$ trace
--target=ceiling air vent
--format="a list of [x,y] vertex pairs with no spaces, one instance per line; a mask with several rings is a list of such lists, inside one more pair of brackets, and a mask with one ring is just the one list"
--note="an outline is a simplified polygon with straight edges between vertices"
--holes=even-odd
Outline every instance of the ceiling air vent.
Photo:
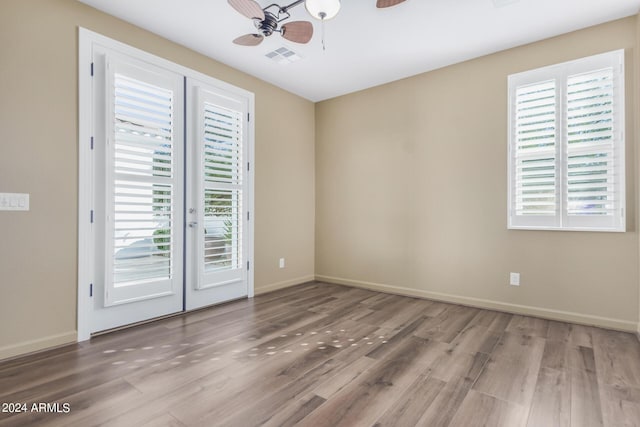
[[285,47],[281,47],[277,49],[266,54],[265,56],[280,64],[286,64],[295,62],[303,58],[297,54],[289,49]]

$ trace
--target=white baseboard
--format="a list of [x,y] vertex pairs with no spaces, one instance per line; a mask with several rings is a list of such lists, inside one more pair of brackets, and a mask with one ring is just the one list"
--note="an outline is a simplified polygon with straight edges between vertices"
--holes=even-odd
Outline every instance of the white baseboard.
[[316,275],[314,280],[325,282],[361,288],[381,292],[405,296],[414,297],[486,309],[542,318],[552,320],[562,321],[629,332],[634,332],[640,334],[638,330],[638,323],[624,320],[551,309],[507,303],[496,301],[428,291],[369,282],[321,275]]
[[267,285],[258,287],[255,288],[255,295],[263,294],[286,288],[315,280],[315,275],[308,275],[288,280]]
[[75,343],[77,338],[77,330],[55,335],[33,340],[21,342],[16,344],[0,347],[0,360],[11,358],[49,349],[67,344]]

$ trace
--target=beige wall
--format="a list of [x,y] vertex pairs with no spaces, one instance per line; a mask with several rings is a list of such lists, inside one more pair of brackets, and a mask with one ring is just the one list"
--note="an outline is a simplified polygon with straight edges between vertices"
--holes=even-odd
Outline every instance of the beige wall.
[[[76,323],[78,143],[77,136],[77,27],[81,26],[254,92],[256,97],[255,228],[255,284],[257,293],[280,286],[311,279],[314,271],[314,104],[72,0],[1,0],[0,17],[0,192],[22,192],[31,194],[31,210],[27,212],[0,212],[0,358],[75,340]],[[286,257],[287,269],[278,269],[278,257]]]
[[[638,320],[638,238],[636,214],[636,139],[634,135],[634,50],[636,46],[636,16],[481,58],[316,104],[316,277],[330,281],[550,317],[635,330]],[[507,75],[522,71],[620,48],[627,49],[627,186],[628,233],[519,231],[507,230]],[[521,272],[521,287],[508,287],[509,272]]]

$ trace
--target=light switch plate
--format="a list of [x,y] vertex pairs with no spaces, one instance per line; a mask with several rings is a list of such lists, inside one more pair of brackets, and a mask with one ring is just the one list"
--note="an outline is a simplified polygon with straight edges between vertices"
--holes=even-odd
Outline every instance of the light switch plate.
[[29,211],[29,194],[17,193],[0,193],[0,211]]

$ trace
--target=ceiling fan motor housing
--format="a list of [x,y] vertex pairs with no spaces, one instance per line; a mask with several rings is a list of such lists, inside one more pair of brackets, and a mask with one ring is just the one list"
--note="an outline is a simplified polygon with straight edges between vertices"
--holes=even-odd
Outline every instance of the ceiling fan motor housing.
[[278,25],[278,21],[275,15],[271,12],[265,11],[265,19],[261,21],[256,19],[254,23],[257,29],[266,37],[270,36],[276,30]]

